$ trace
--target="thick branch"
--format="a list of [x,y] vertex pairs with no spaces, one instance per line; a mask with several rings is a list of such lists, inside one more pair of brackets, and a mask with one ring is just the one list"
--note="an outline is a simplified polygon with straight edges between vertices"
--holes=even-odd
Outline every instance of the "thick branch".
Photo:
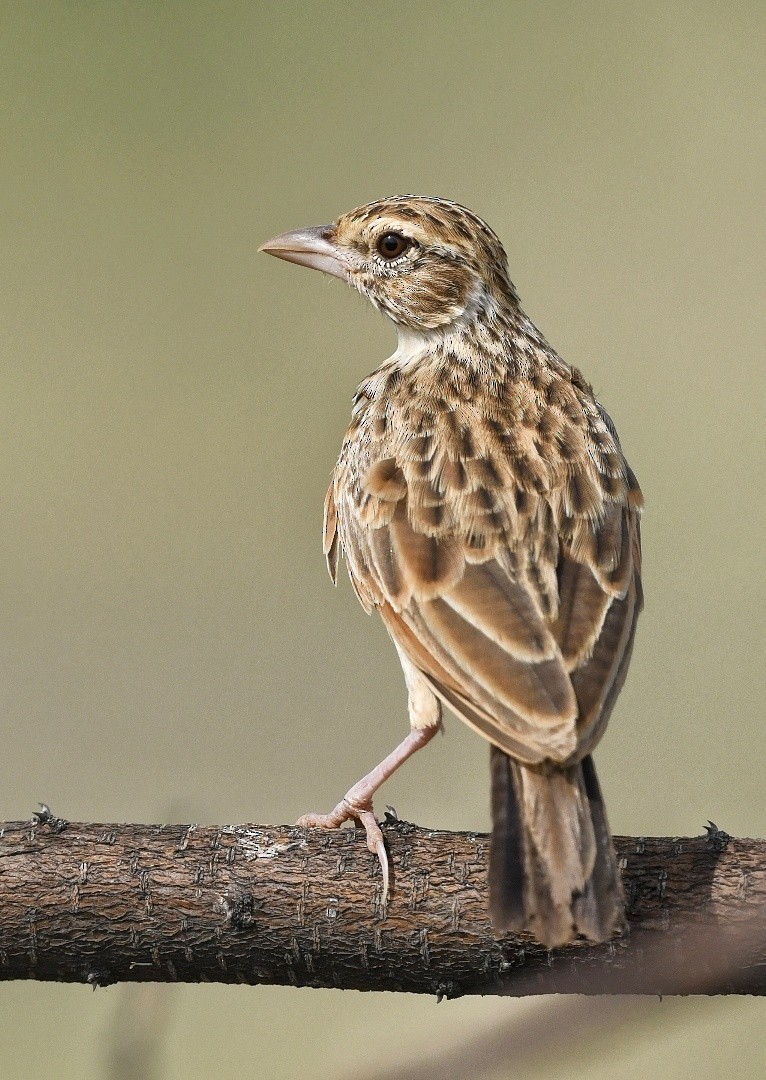
[[549,954],[527,936],[494,938],[486,916],[487,836],[430,831],[400,822],[384,826],[394,875],[388,908],[381,909],[381,871],[354,830],[329,833],[278,826],[220,827],[74,824],[62,822],[45,812],[30,822],[0,825],[0,978],[106,983],[122,980],[265,983],[417,992],[453,996],[463,993],[765,993],[766,981],[766,840],[733,840],[718,832],[694,839],[617,838],[628,899],[630,933],[602,947],[579,943]]

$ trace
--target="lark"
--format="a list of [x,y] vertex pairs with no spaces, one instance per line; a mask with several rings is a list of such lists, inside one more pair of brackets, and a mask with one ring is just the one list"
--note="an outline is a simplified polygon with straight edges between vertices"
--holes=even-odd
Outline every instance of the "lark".
[[500,240],[484,221],[463,206],[435,197],[395,196],[349,211],[330,225],[284,233],[261,247],[273,256],[323,271],[353,286],[396,325],[399,347],[360,385],[324,507],[324,549],[333,582],[342,553],[356,594],[367,612],[379,612],[398,652],[408,693],[410,732],[390,755],[350,790],[330,814],[306,814],[297,824],[332,829],[353,818],[365,828],[369,849],[381,858],[384,896],[388,895],[388,860],[371,800],[383,781],[440,730],[444,705],[491,743],[492,824],[488,887],[490,921],[497,932],[527,930],[549,949],[582,936],[597,943],[612,937],[624,924],[624,894],[592,756],[624,683],[642,603],[639,517],[643,499],[611,419],[579,371],[564,362],[522,310]]

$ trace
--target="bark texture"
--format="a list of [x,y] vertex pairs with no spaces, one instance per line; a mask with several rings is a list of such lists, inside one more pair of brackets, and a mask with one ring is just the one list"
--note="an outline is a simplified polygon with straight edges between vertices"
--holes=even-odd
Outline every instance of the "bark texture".
[[765,993],[766,981],[766,841],[734,839],[712,827],[700,838],[615,838],[628,900],[629,932],[600,947],[579,943],[549,953],[526,935],[493,936],[487,916],[486,878],[489,841],[487,835],[426,830],[401,821],[384,825],[393,873],[391,896],[382,908],[380,869],[361,835],[350,829],[332,833],[281,826],[114,825],[69,823],[44,810],[30,821],[0,824],[0,979],[39,979],[104,985],[119,981],[266,983],[425,993],[448,997],[470,993],[518,995],[552,993]]

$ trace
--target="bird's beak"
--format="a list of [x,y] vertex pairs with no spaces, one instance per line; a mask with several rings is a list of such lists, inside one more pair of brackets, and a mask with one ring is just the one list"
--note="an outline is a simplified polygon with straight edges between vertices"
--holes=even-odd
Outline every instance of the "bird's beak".
[[348,270],[337,248],[327,237],[331,232],[331,226],[322,226],[301,229],[281,234],[261,246],[258,250],[272,255],[278,258],[319,270],[348,282],[349,278]]

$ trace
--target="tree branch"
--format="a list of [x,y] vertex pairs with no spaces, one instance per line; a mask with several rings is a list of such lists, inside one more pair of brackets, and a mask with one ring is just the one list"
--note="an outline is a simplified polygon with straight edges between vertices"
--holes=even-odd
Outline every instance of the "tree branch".
[[394,875],[388,908],[382,909],[380,869],[361,835],[350,829],[332,833],[279,826],[230,826],[222,827],[77,824],[61,821],[44,808],[32,821],[0,824],[0,979],[33,979],[107,984],[117,981],[242,982],[418,992],[450,997],[466,993],[763,994],[766,990],[766,840],[734,840],[712,827],[702,838],[616,838],[628,899],[629,932],[602,947],[580,943],[549,953],[526,935],[493,937],[486,913],[487,836],[431,831],[398,821],[384,825]]

